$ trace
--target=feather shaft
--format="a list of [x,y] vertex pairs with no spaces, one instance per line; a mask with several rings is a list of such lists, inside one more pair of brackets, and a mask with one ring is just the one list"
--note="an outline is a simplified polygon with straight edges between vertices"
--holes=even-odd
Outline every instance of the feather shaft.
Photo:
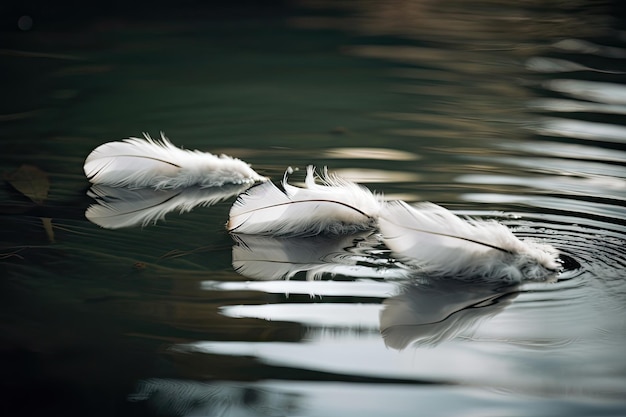
[[431,203],[422,203],[411,206],[401,201],[387,202],[382,209],[378,222],[385,243],[397,256],[427,272],[460,278],[507,278],[513,281],[519,281],[523,279],[544,280],[554,276],[560,269],[556,250],[550,246],[530,241],[521,241],[505,226],[495,221],[484,221],[473,219],[462,219],[444,208]]
[[[253,234],[272,236],[295,236],[325,234],[347,234],[372,229],[380,209],[381,199],[365,188],[354,183],[327,174],[317,177],[313,166],[308,166],[304,187],[297,187],[288,183],[286,174],[282,182],[282,190],[272,183],[268,182],[249,189],[236,200],[231,209],[227,229],[232,233]],[[320,180],[321,184],[316,183],[316,178]]]
[[108,142],[98,147],[85,159],[84,170],[89,181],[95,184],[117,187],[167,189],[175,189],[193,186],[208,187],[217,187],[227,184],[250,184],[267,180],[255,172],[248,164],[238,159],[225,155],[218,156],[208,153],[177,148],[162,134],[160,140],[152,139],[148,134],[144,134],[144,139],[131,138],[116,142]]

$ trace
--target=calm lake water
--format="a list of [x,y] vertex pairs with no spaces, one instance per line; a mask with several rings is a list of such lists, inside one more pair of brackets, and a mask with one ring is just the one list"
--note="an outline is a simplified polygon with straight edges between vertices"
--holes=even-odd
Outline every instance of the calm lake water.
[[[0,354],[2,407],[11,415],[116,416],[621,416],[626,414],[626,168],[626,26],[621,10],[599,2],[521,2],[516,7],[498,2],[428,1],[334,2],[321,0],[253,9],[245,7],[139,11],[131,18],[107,9],[108,17],[79,16],[82,20],[31,17],[1,32],[0,166],[6,177],[0,186]],[[85,211],[93,203],[82,167],[88,153],[103,142],[163,131],[177,146],[237,156],[277,181],[288,166],[301,169],[293,175],[296,183],[309,163],[364,184],[391,199],[435,202],[459,214],[502,221],[521,238],[552,244],[561,252],[565,269],[555,282],[531,282],[515,286],[409,276],[374,235],[287,240],[229,236],[224,227],[234,197],[184,213],[173,211],[156,224],[108,229],[86,220]]]

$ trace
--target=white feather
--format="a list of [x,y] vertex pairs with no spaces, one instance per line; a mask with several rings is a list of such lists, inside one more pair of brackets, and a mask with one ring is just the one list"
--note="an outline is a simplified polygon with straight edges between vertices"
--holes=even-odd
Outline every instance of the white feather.
[[381,206],[381,198],[367,189],[349,181],[325,173],[320,178],[322,184],[317,184],[314,167],[308,166],[304,189],[288,184],[286,174],[282,182],[283,191],[270,182],[256,186],[239,196],[231,208],[227,229],[235,233],[277,236],[292,236],[315,235],[323,233],[334,234],[346,234],[372,229]]
[[85,215],[88,220],[104,228],[115,229],[140,225],[144,226],[162,219],[171,211],[188,212],[197,206],[209,206],[236,195],[245,190],[248,186],[244,184],[209,188],[191,187],[180,189],[155,190],[151,188],[133,189],[95,185],[91,187],[87,194],[97,202],[87,208]]
[[131,138],[122,141],[106,143],[96,148],[87,158],[84,165],[85,174],[92,183],[116,187],[168,189],[182,188],[196,185],[202,187],[217,187],[226,184],[251,184],[257,181],[265,181],[266,179],[257,174],[247,163],[226,155],[218,156],[196,150],[192,151],[177,148],[161,133],[161,140],[155,140],[145,133],[145,139]]
[[460,278],[507,279],[518,282],[524,279],[544,280],[556,275],[560,268],[557,251],[553,247],[529,241],[521,241],[505,226],[495,221],[483,221],[472,219],[462,219],[444,208],[431,203],[421,203],[412,207],[401,201],[387,202],[381,210],[378,224],[385,243],[393,252],[405,261],[415,264],[427,272]]

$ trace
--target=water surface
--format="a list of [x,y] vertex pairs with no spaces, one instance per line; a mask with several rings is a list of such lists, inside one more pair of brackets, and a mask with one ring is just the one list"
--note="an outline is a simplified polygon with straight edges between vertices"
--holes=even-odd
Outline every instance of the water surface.
[[[389,2],[314,2],[274,7],[261,14],[233,10],[199,9],[191,15],[89,18],[79,25],[42,25],[25,32],[5,31],[1,52],[4,97],[0,120],[0,163],[7,176],[0,189],[0,262],[2,395],[6,406],[24,415],[298,415],[314,416],[445,415],[553,416],[622,415],[626,412],[625,244],[626,152],[625,32],[623,19],[609,6],[589,3],[504,6],[496,2]],[[555,282],[485,283],[411,276],[373,235],[293,240],[230,237],[224,227],[233,198],[185,213],[171,212],[155,224],[107,230],[84,218],[92,202],[81,166],[87,154],[101,143],[164,130],[176,145],[242,157],[260,173],[279,181],[286,167],[322,166],[392,198],[439,203],[458,214],[502,221],[519,237],[554,245],[562,254],[565,270]],[[16,190],[15,177],[26,164],[30,188]]]

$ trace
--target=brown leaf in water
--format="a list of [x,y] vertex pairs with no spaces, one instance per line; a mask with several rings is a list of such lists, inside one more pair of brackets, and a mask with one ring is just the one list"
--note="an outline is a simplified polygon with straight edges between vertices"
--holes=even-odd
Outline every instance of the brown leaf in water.
[[47,174],[42,170],[35,166],[25,164],[21,166],[15,171],[7,175],[6,179],[12,187],[29,198],[35,203],[42,206],[48,195],[50,184]]

